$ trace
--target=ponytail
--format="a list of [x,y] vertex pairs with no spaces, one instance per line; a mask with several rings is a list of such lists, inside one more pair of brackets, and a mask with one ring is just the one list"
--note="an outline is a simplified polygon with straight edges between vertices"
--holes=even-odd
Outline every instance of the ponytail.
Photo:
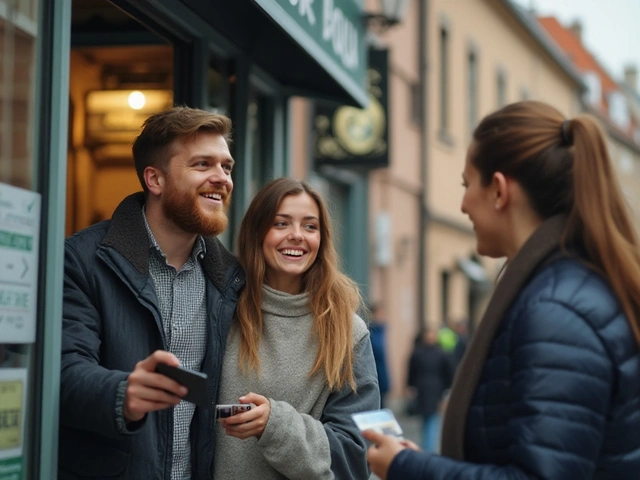
[[637,341],[640,345],[640,247],[637,234],[633,226],[608,153],[603,132],[597,123],[589,115],[581,115],[563,124],[563,135],[573,142],[573,205],[570,211],[565,236],[565,244],[583,247],[590,265],[607,278],[616,296],[621,303]]
[[564,248],[580,250],[588,265],[608,280],[626,315],[637,341],[640,346],[640,245],[608,153],[604,134],[595,119],[587,114],[568,120],[554,107],[540,101],[523,101],[510,104],[485,117],[474,130],[471,160],[480,173],[482,185],[489,185],[495,172],[500,172],[516,180],[526,193],[532,207],[543,220],[557,214],[565,214],[568,218],[563,240]]

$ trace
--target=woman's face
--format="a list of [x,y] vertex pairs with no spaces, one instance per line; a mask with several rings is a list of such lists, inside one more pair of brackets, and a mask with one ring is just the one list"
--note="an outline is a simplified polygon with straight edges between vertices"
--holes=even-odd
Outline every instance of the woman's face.
[[271,227],[268,231],[263,242],[263,251],[266,267],[266,284],[277,290],[293,294],[300,293],[303,274],[311,267],[316,260],[321,240],[319,210],[318,206],[311,196],[306,193],[287,196],[281,201]]
[[476,235],[477,245],[477,252],[481,255],[497,258],[504,256],[502,245],[505,241],[501,237],[498,225],[499,218],[496,203],[495,190],[489,186],[482,186],[480,171],[470,162],[470,153],[474,145],[469,148],[462,177],[465,190],[461,206],[462,212],[468,216],[472,223]]

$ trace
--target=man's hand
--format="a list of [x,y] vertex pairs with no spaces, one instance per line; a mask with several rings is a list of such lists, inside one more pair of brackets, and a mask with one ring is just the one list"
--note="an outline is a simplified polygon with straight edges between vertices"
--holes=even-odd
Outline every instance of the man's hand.
[[367,458],[372,470],[380,479],[385,480],[387,476],[388,470],[393,460],[398,453],[408,447],[413,449],[417,446],[412,442],[400,440],[392,436],[385,435],[373,430],[364,430],[363,437],[375,444],[368,448]]
[[241,413],[225,418],[219,420],[228,435],[241,439],[252,437],[260,438],[267,424],[270,414],[270,402],[266,397],[251,392],[239,398],[240,403],[253,403],[257,406],[246,412]]
[[124,417],[127,422],[135,422],[141,420],[148,412],[161,410],[178,404],[187,392],[187,388],[166,376],[155,372],[157,364],[162,363],[174,366],[180,366],[180,362],[175,355],[167,351],[157,350],[147,358],[137,363],[133,372],[129,375],[124,404]]

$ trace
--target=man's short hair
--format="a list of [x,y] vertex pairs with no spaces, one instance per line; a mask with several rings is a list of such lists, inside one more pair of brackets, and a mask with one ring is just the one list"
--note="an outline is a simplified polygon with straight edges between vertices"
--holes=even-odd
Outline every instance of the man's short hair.
[[230,119],[224,115],[211,113],[204,110],[182,106],[179,106],[153,115],[146,119],[142,126],[142,131],[135,140],[132,147],[135,168],[140,182],[144,191],[148,192],[144,178],[144,171],[149,166],[157,168],[166,173],[168,169],[169,161],[173,154],[170,148],[175,139],[182,138],[186,139],[194,137],[198,132],[208,132],[222,135],[226,142],[230,143],[231,128],[232,124]]

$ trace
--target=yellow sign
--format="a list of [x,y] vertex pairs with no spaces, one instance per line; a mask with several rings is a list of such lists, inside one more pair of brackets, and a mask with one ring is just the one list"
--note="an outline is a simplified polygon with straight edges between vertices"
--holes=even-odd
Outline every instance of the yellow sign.
[[4,380],[0,382],[0,450],[12,448],[17,448],[21,446],[21,427],[24,389],[24,384],[23,380]]

